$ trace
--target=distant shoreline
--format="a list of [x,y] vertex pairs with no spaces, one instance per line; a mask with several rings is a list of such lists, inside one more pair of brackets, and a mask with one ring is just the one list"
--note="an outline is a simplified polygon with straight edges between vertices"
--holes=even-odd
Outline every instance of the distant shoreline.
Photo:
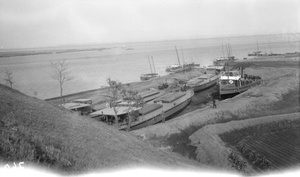
[[9,57],[22,56],[35,55],[52,54],[70,53],[75,52],[95,51],[101,51],[110,49],[111,48],[98,47],[100,48],[95,48],[77,49],[53,49],[37,51],[32,51],[34,50],[28,51],[14,51],[0,52],[0,58],[3,57]]
[[[289,32],[291,33],[281,33],[261,34],[247,34],[219,36],[218,35],[212,36],[195,36],[190,38],[174,39],[162,39],[146,41],[130,41],[124,42],[126,41],[120,42],[103,43],[87,44],[73,44],[75,45],[67,44],[63,44],[56,46],[52,46],[32,47],[25,48],[20,47],[16,48],[8,48],[4,50],[0,48],[0,59],[2,54],[3,53],[10,52],[15,52],[24,51],[33,52],[37,47],[40,51],[53,51],[58,48],[68,48],[76,50],[75,48],[82,46],[101,46],[110,45],[108,46],[114,45],[118,45],[116,46],[127,44],[147,43],[166,42],[180,41],[191,40],[212,39],[233,38],[250,37],[269,36],[290,35],[296,35],[300,36],[300,33],[295,33]],[[298,37],[295,41],[297,41]],[[51,49],[49,50],[49,48],[53,48]],[[85,50],[88,51],[90,50]]]

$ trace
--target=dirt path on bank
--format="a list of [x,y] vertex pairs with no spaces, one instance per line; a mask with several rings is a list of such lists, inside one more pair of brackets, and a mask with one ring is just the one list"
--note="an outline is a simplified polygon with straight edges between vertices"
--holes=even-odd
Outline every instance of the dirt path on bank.
[[[190,136],[208,125],[229,122],[235,120],[243,120],[251,118],[257,118],[272,115],[277,115],[296,112],[300,112],[299,99],[299,59],[298,62],[288,63],[274,68],[274,61],[268,65],[267,63],[263,63],[263,67],[256,64],[257,65],[246,69],[246,73],[253,75],[262,75],[263,81],[260,85],[253,87],[247,91],[232,98],[217,102],[217,109],[212,109],[212,105],[208,104],[207,106],[175,118],[169,121],[131,132],[141,138],[156,144],[157,147],[169,149],[171,151],[176,152],[184,156],[197,160],[202,163],[223,168],[218,162],[221,159],[211,157],[211,152],[209,150],[215,148],[212,142],[206,150],[207,152],[197,150],[195,143],[190,140]],[[213,137],[207,136],[207,141],[214,142]],[[247,172],[253,172],[250,166]],[[201,142],[202,137],[197,137]],[[202,160],[198,160],[200,156]],[[231,166],[225,166],[229,168]]]
[[282,95],[287,93],[291,90],[299,90],[299,70],[296,68],[276,68],[270,67],[264,68],[248,68],[247,72],[254,75],[262,75],[264,80],[262,84],[252,88],[245,92],[233,98],[224,100],[217,103],[217,109],[212,109],[210,105],[206,107],[186,114],[171,120],[163,124],[159,124],[139,130],[134,131],[134,134],[147,138],[156,137],[167,137],[173,134],[180,133],[186,129],[192,127],[200,127],[208,124],[228,121],[238,119],[242,119],[246,117],[251,109],[263,109],[264,106],[282,99]]
[[[197,160],[203,163],[209,164],[213,164],[218,167],[223,168],[229,168],[233,165],[228,159],[232,154],[236,154],[237,159],[244,164],[243,171],[249,173],[253,173],[256,171],[252,168],[252,164],[247,163],[247,161],[241,158],[241,154],[226,144],[220,136],[226,134],[230,134],[231,139],[238,142],[243,134],[252,135],[253,131],[256,134],[260,134],[261,136],[270,132],[281,131],[284,129],[290,130],[294,127],[299,127],[300,116],[299,112],[295,113],[285,114],[254,118],[238,121],[231,121],[226,123],[210,125],[205,126],[194,133],[189,137],[193,145],[197,147],[196,153],[197,155]],[[243,131],[243,133],[240,132],[237,136],[237,131]]]

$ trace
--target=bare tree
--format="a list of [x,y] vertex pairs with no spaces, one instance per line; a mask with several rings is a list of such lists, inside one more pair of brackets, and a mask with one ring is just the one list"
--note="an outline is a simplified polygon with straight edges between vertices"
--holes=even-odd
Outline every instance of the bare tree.
[[144,107],[143,106],[143,99],[140,95],[139,96],[137,91],[130,89],[123,89],[121,93],[122,93],[123,97],[124,98],[122,99],[126,101],[128,105],[128,109],[127,112],[128,118],[127,131],[129,131],[134,117],[135,116],[134,112],[135,114],[134,108]]
[[109,107],[112,108],[115,114],[114,116],[115,118],[115,124],[118,128],[119,127],[118,108],[118,101],[120,98],[124,98],[122,99],[127,102],[128,108],[127,112],[128,118],[127,131],[129,131],[131,126],[132,120],[134,116],[134,108],[142,107],[143,103],[143,99],[138,94],[138,92],[133,90],[129,88],[128,89],[123,87],[122,83],[118,81],[110,80],[112,79],[108,77],[107,82],[109,86],[108,94],[105,96],[109,98]]
[[69,68],[65,60],[62,61],[54,62],[50,62],[53,70],[53,75],[52,73],[51,78],[58,81],[59,82],[60,90],[61,103],[64,104],[63,95],[63,85],[64,83],[73,79],[75,78],[70,74],[69,69]]
[[12,89],[12,85],[16,82],[13,80],[12,73],[10,70],[6,69],[5,74],[5,78],[4,79],[7,85],[9,85]]
[[115,123],[117,127],[119,127],[118,118],[117,112],[118,114],[117,105],[117,100],[119,99],[123,86],[122,88],[122,83],[118,81],[111,80],[111,78],[109,78],[108,77],[107,82],[109,85],[108,95],[105,96],[109,98],[109,107],[113,108],[113,110],[115,114]]

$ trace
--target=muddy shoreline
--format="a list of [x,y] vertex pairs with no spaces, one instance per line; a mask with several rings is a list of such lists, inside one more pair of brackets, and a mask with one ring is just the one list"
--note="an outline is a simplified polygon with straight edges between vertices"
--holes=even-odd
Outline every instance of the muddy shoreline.
[[[124,88],[131,88],[140,92],[151,88],[155,88],[157,89],[159,85],[175,78],[184,81],[186,81],[192,78],[202,75],[204,71],[202,68],[194,68],[194,69],[185,73],[179,73],[162,76],[150,80],[128,83],[123,83]],[[93,103],[94,104],[96,109],[99,109],[105,106],[106,99],[108,99],[104,96],[107,95],[108,89],[107,87],[102,87],[102,88],[91,90],[81,92],[72,94],[66,95],[63,96],[66,102],[82,98],[92,99]],[[60,97],[53,97],[55,98],[51,98],[44,100],[50,103],[55,104],[57,105],[61,103]]]
[[[242,171],[239,166],[234,165],[236,161],[229,160],[229,153],[225,154],[220,151],[220,154],[225,155],[224,161],[228,162],[227,165],[218,165],[219,157],[211,157],[213,153],[212,149],[217,145],[213,143],[208,146],[205,151],[197,151],[197,146],[190,139],[193,134],[210,125],[216,125],[237,120],[241,121],[253,118],[261,118],[259,117],[274,115],[274,116],[291,113],[300,112],[299,101],[299,59],[294,59],[287,61],[264,61],[252,62],[256,65],[248,68],[248,72],[263,76],[263,81],[261,85],[254,87],[243,93],[231,98],[217,102],[217,109],[212,109],[209,103],[207,106],[177,117],[164,124],[160,124],[131,132],[147,141],[149,141],[167,148],[171,151],[181,154],[181,155],[198,161],[202,163],[216,167],[237,171],[244,173],[256,173],[257,171],[252,167],[244,168]],[[208,142],[212,140],[206,138]],[[201,141],[202,137],[197,138]],[[258,65],[262,62],[262,66]],[[200,159],[196,157],[201,157]]]
[[[243,61],[251,64],[246,70],[247,73],[260,76],[264,79],[260,85],[253,87],[245,92],[235,96],[235,97],[217,101],[217,109],[213,109],[208,96],[215,91],[215,86],[203,91],[196,93],[190,105],[172,119],[164,123],[161,123],[141,129],[130,132],[134,135],[150,143],[160,149],[165,149],[176,153],[187,158],[195,160],[202,164],[227,170],[240,172],[244,174],[252,174],[260,172],[257,168],[250,165],[245,167],[241,164],[243,156],[230,153],[233,150],[227,149],[228,144],[220,140],[219,144],[214,143],[211,136],[198,136],[196,139],[194,134],[212,125],[220,125],[235,121],[241,121],[241,124],[247,124],[242,121],[254,118],[258,119],[271,115],[276,117],[281,115],[300,112],[299,99],[299,78],[300,58],[291,58],[282,60],[283,59],[265,60],[251,60]],[[200,70],[196,70],[188,73],[164,76],[150,81],[124,84],[126,86],[135,88],[140,91],[153,87],[156,87],[167,79],[173,77],[185,80],[202,74]],[[106,88],[66,96],[66,100],[70,100],[80,98],[91,98],[94,103],[98,101],[100,106],[101,95],[105,94]],[[208,142],[204,149],[203,146],[196,143],[202,139]],[[58,103],[60,99],[51,99],[47,101],[53,103]],[[216,147],[220,148],[218,152],[212,151]]]

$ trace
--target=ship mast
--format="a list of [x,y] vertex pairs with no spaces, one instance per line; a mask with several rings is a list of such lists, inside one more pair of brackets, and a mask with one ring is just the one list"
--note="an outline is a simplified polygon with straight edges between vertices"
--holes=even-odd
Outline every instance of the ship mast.
[[232,47],[231,48],[231,43],[229,44],[230,46],[230,56],[233,56]]
[[182,46],[181,47],[182,54],[183,60],[183,65],[185,63],[184,58],[184,56]]
[[227,57],[231,56],[230,55],[229,46],[228,42],[226,45]]
[[152,75],[152,69],[150,59],[148,54],[148,59],[150,67],[151,73]]
[[225,57],[224,52],[224,47],[222,42],[222,51],[223,57]]
[[271,46],[270,45],[270,41],[268,41],[270,53],[272,53]]
[[152,57],[151,55],[153,67],[154,71],[155,74],[156,72],[155,67],[153,59],[153,55]]
[[175,48],[178,60],[179,65],[180,67],[180,61],[178,53],[176,46],[175,47]]

